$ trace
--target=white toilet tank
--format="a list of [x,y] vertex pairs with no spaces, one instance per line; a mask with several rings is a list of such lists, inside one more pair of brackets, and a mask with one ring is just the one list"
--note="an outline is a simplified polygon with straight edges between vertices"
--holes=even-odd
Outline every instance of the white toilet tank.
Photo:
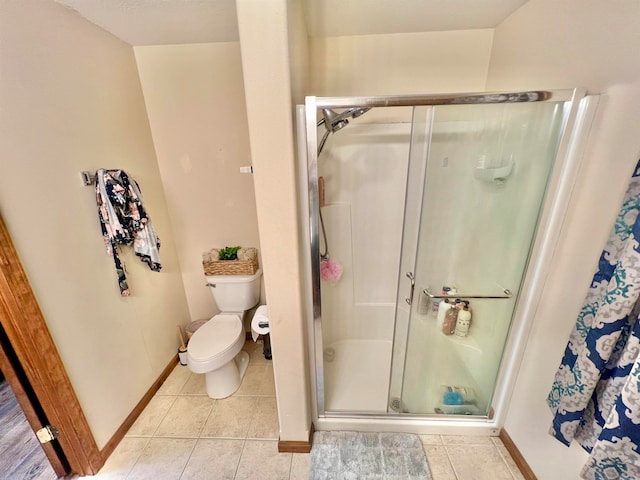
[[242,312],[248,310],[258,304],[260,296],[260,278],[262,274],[262,270],[258,269],[254,275],[227,275],[207,276],[207,281],[217,306],[223,312]]

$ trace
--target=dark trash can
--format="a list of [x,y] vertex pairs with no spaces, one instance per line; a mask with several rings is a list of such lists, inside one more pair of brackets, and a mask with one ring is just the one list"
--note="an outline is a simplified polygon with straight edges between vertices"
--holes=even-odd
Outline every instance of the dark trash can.
[[266,360],[271,360],[272,358],[271,346],[270,341],[270,334],[268,333],[262,336],[263,340],[263,354]]

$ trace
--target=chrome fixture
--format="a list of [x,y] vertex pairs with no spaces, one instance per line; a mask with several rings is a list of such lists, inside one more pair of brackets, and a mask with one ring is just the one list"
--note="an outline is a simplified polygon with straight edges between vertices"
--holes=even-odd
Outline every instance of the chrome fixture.
[[357,118],[367,112],[371,108],[354,107],[356,108],[351,108],[339,113],[332,109],[328,108],[322,109],[323,117],[317,124],[317,126],[324,125],[328,132],[334,133],[348,125],[350,118]]
[[424,295],[428,296],[431,299],[474,299],[509,299],[513,297],[513,293],[509,289],[503,288],[502,293],[500,294],[462,294],[440,295],[435,294],[428,288],[423,290]]
[[362,107],[354,107],[339,113],[330,108],[322,108],[323,118],[318,121],[316,125],[318,127],[324,124],[326,130],[318,146],[317,155],[319,156],[330,133],[334,133],[348,125],[350,118],[357,118],[370,110],[370,108]]
[[412,305],[415,287],[415,278],[412,272],[407,272],[405,277],[409,278],[410,282],[410,293],[408,297],[405,297],[405,300],[408,305]]
[[[322,109],[323,117],[317,124],[318,127],[324,124],[326,130],[319,143],[317,151],[317,156],[319,156],[330,134],[336,132],[349,124],[349,118],[355,118],[359,117],[371,109],[370,108],[354,107],[339,113],[329,108]],[[326,232],[321,211],[319,208],[319,216],[325,248],[324,252],[320,252],[321,259],[325,260],[329,258],[329,250]]]

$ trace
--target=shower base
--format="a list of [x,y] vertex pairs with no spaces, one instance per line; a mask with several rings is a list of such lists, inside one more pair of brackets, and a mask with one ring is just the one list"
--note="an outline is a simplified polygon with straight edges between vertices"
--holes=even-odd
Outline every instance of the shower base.
[[327,411],[355,411],[373,413],[386,413],[387,409],[389,385],[389,375],[392,351],[392,342],[385,340],[344,340],[338,341],[325,347],[324,375],[325,381],[325,407]]

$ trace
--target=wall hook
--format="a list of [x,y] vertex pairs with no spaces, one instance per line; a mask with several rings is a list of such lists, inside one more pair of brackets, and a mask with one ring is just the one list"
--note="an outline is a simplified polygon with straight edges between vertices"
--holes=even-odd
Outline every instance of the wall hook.
[[83,183],[83,185],[87,186],[91,186],[94,185],[96,179],[96,175],[91,173],[92,172],[85,171],[81,171],[80,173]]

